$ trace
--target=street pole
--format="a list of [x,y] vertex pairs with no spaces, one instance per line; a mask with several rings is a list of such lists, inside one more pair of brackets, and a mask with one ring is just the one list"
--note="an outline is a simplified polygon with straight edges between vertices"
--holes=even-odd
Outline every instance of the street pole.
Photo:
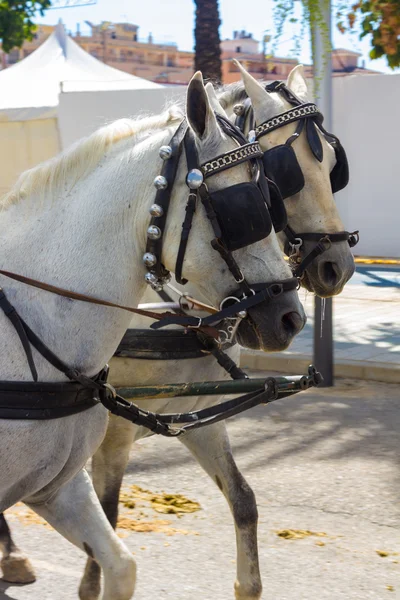
[[[315,19],[311,19],[312,49],[314,72],[314,86],[316,103],[324,116],[324,126],[328,131],[332,131],[332,71],[331,48],[331,0],[319,0],[319,7],[321,15],[323,15],[324,27]],[[316,296],[314,307],[314,354],[313,361],[317,370],[321,372],[324,378],[323,386],[332,387],[334,382],[333,365],[333,307],[332,298],[322,299]],[[329,52],[327,48],[329,42]]]

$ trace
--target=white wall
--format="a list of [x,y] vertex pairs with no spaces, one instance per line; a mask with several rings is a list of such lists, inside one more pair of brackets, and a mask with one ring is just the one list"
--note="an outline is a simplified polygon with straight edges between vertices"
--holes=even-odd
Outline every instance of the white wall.
[[333,131],[341,140],[347,152],[350,168],[350,185],[336,195],[336,200],[346,228],[360,230],[360,242],[354,250],[356,254],[370,256],[400,257],[400,193],[399,189],[400,173],[400,75],[384,75],[356,76],[338,77],[334,79],[334,99]]
[[61,150],[60,145],[57,122],[57,118],[49,118],[18,121],[0,121],[0,197],[10,189],[21,173],[54,156]]
[[[350,185],[335,196],[346,230],[360,229],[360,241],[354,252],[358,255],[400,257],[400,195],[399,191],[400,169],[400,75],[353,76],[337,77],[333,80],[334,100],[333,133],[339,136],[347,152],[350,165]],[[65,93],[60,95],[59,118],[59,128],[63,147],[90,133],[105,123],[121,117],[161,111],[170,99],[184,97],[185,87],[137,91]]]
[[63,149],[79,139],[90,134],[100,127],[117,119],[125,117],[136,118],[141,115],[147,115],[161,112],[167,104],[185,97],[186,86],[175,86],[151,89],[84,92],[68,92],[59,94],[58,121],[61,143]]

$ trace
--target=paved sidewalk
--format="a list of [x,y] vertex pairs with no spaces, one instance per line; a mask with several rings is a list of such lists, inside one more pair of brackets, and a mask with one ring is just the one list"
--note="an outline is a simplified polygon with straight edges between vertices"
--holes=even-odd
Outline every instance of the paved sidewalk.
[[[400,270],[372,267],[358,267],[357,272],[340,296],[334,298],[334,355],[336,375],[400,383]],[[314,295],[301,290],[300,295],[306,310],[308,321],[304,329],[288,350],[282,353],[266,354],[248,351],[242,351],[242,365],[255,369],[268,369],[286,372],[304,368],[313,357],[314,305]]]

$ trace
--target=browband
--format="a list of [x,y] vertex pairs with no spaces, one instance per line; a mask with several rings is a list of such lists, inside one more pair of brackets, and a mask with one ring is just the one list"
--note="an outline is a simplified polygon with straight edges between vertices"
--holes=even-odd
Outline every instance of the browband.
[[285,125],[303,118],[313,117],[317,117],[322,120],[322,115],[316,105],[312,103],[305,103],[298,107],[289,110],[266,121],[255,128],[256,139],[272,131]]
[[248,143],[224,154],[219,156],[212,160],[202,164],[200,168],[205,178],[254,158],[262,158],[263,154],[258,142],[251,142],[253,143]]

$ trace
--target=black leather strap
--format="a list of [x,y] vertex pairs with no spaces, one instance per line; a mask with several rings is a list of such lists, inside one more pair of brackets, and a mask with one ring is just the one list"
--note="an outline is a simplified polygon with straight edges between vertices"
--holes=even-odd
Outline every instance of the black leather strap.
[[29,341],[23,324],[18,314],[6,297],[4,291],[0,287],[0,307],[11,322],[15,329],[19,337],[23,347],[34,382],[38,380],[38,376]]
[[175,272],[175,278],[178,283],[184,285],[189,281],[182,276],[183,263],[193,219],[196,208],[197,194],[193,193],[190,193],[187,201],[185,217],[182,227],[181,238],[176,261]]
[[[296,289],[298,286],[298,279],[294,277],[287,280],[269,284],[252,284],[250,288],[256,292],[248,297],[246,297],[239,302],[231,305],[203,319],[195,317],[176,315],[169,315],[161,320],[151,325],[151,329],[159,329],[168,325],[180,325],[184,324],[191,327],[216,324],[225,319],[233,317],[240,311],[246,310],[256,305],[266,301],[270,301],[280,295],[284,292]],[[242,292],[233,292],[231,296],[240,295]]]
[[154,331],[150,329],[128,329],[124,336],[116,351],[115,356],[151,360],[176,360],[206,357],[210,355],[210,350],[201,342],[197,333],[193,331],[177,330]]
[[[188,124],[184,119],[176,131],[169,144],[172,150],[171,157],[167,160],[163,161],[161,175],[166,178],[168,184],[165,189],[158,189],[155,198],[155,204],[161,207],[163,212],[161,216],[153,216],[149,224],[159,227],[162,233],[164,231],[174,182],[178,167],[182,149],[182,142],[188,129]],[[153,254],[157,257],[157,263],[152,269],[159,278],[165,277],[168,273],[162,263],[162,236],[157,240],[147,239],[146,252]]]
[[57,383],[24,382],[2,381],[0,385],[0,419],[17,419],[38,420],[59,418],[72,415],[88,409],[99,403],[99,399],[96,395],[95,391],[75,382]]

